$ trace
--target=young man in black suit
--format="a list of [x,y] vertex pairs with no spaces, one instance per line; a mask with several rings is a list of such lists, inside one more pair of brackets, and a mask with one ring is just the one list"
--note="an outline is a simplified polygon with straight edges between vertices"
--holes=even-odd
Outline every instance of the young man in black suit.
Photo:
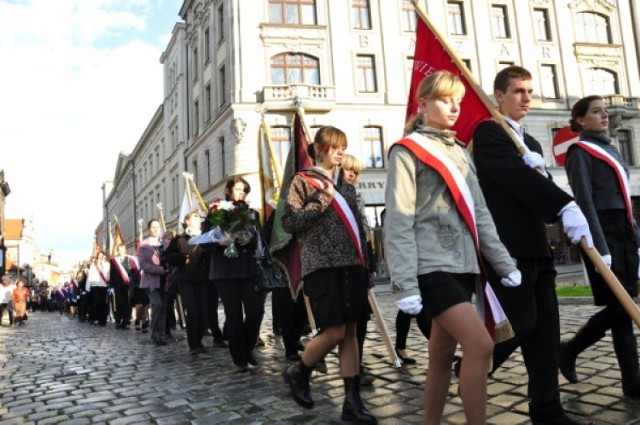
[[[560,337],[558,303],[555,291],[556,272],[546,234],[545,223],[553,223],[561,218],[565,231],[573,243],[578,243],[583,236],[592,247],[591,237],[585,217],[571,197],[556,185],[546,172],[540,143],[526,132],[520,122],[528,113],[532,96],[532,84],[530,71],[518,66],[510,66],[497,73],[494,82],[494,95],[507,124],[508,129],[491,120],[480,123],[474,131],[473,155],[481,187],[494,220],[501,240],[515,259],[522,274],[522,283],[519,287],[505,289],[500,283],[500,278],[493,270],[489,270],[489,280],[515,331],[515,338],[496,345],[493,354],[493,372],[497,369],[517,347],[521,348],[528,375],[529,414],[533,424],[574,424],[578,423],[566,415],[560,403],[558,375],[558,357]],[[526,147],[526,154],[520,155],[511,137]]]

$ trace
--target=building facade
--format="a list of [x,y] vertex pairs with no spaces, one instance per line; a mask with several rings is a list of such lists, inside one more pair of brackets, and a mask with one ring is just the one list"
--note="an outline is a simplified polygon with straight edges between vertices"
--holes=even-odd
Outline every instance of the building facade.
[[[359,182],[371,225],[377,228],[384,203],[387,148],[402,135],[415,43],[416,14],[411,0],[185,0],[178,14],[183,20],[175,25],[171,39],[160,60],[163,65],[165,99],[132,153],[119,158],[113,189],[107,200],[107,215],[117,214],[128,238],[135,238],[136,219],[145,221],[158,214],[157,204],[162,204],[168,225],[176,226],[184,185],[183,172],[189,172],[206,201],[222,196],[225,179],[239,174],[248,179],[254,189],[248,199],[254,207],[260,206],[257,142],[262,116],[268,123],[278,161],[284,162],[292,142],[292,118],[298,105],[303,106],[310,131],[329,124],[344,129],[349,139],[348,151],[361,159],[365,167]],[[639,7],[634,0],[422,0],[418,2],[486,92],[492,94],[493,77],[502,67],[516,63],[530,69],[534,78],[534,102],[524,125],[543,145],[548,169],[561,187],[570,192],[564,170],[553,161],[552,140],[556,131],[567,124],[571,107],[576,100],[591,93],[605,96],[612,116],[610,134],[630,166],[633,196],[640,195],[638,138],[640,134]],[[550,228],[550,237],[563,253],[565,241],[557,228]]]

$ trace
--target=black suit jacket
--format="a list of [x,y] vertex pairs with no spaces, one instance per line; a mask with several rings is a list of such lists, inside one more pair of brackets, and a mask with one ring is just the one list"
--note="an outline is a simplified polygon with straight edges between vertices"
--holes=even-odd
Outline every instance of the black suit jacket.
[[[551,180],[525,164],[506,131],[495,121],[490,120],[480,123],[475,130],[473,140],[473,156],[481,188],[497,228],[499,236],[511,255],[517,258],[547,258],[551,256],[545,225],[557,221],[560,210],[574,199],[561,189]],[[542,147],[532,136],[525,134],[525,143],[529,149],[542,155]]]

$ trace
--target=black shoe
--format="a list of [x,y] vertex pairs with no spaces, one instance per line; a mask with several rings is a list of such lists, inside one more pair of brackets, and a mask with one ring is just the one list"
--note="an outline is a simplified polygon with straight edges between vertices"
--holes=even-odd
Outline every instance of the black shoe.
[[155,345],[158,346],[165,346],[168,344],[163,340],[157,340],[156,342],[155,340]]
[[236,372],[239,373],[247,373],[248,371],[247,365],[236,365]]
[[342,409],[341,417],[342,421],[349,423],[368,424],[374,425],[377,424],[377,420],[367,409],[364,405],[360,397],[360,385],[359,376],[349,378],[343,378],[345,387],[345,398]]
[[326,360],[323,360],[321,361],[315,365],[314,369],[320,373],[324,374],[328,373],[327,365],[325,361]]
[[559,359],[559,368],[561,373],[565,378],[569,382],[574,384],[578,382],[577,374],[575,368],[575,364],[576,358],[569,353],[568,343],[564,342],[560,342]]
[[193,348],[189,350],[189,354],[192,355],[196,355],[201,353],[201,352],[199,348]]
[[286,354],[285,356],[287,360],[296,362],[301,360],[301,358],[300,356],[297,352],[295,353]]
[[274,327],[273,330],[273,334],[277,336],[282,336],[282,329],[279,327]]
[[250,354],[249,356],[248,363],[253,366],[257,366],[259,365],[259,361],[257,360],[253,354]]
[[310,370],[305,371],[303,370],[304,366],[300,362],[285,369],[284,378],[285,382],[289,385],[294,400],[297,404],[306,409],[312,409],[314,404],[314,403],[310,396],[309,379]]
[[364,366],[360,366],[360,386],[372,386],[372,384],[375,379],[371,374],[369,374],[367,370]]
[[402,362],[404,364],[410,365],[411,364],[415,364],[417,363],[416,360],[410,357],[403,357],[400,353],[398,349],[396,347],[396,353],[398,357]]
[[226,348],[227,346],[227,344],[223,341],[225,340],[219,339],[214,339],[213,342],[213,346],[215,347],[222,348]]

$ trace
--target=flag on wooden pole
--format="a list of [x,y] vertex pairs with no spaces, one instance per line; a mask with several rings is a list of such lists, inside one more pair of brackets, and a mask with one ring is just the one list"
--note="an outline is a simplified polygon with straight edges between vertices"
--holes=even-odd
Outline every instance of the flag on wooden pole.
[[471,141],[474,129],[479,122],[494,117],[495,107],[489,98],[482,90],[466,66],[451,48],[430,21],[426,14],[422,12],[414,1],[414,6],[418,15],[413,68],[405,121],[417,113],[418,107],[416,95],[420,82],[427,76],[441,70],[446,70],[459,77],[465,86],[466,92],[461,104],[461,111],[460,116],[452,130],[456,131],[456,137],[462,142],[467,144]]
[[312,159],[307,155],[308,137],[304,120],[304,110],[300,107],[293,118],[293,145],[288,154],[278,201],[273,222],[270,244],[270,252],[273,258],[282,264],[286,269],[292,296],[295,300],[301,288],[302,272],[300,253],[300,247],[295,237],[285,231],[282,227],[282,216],[284,209],[284,205],[291,180],[298,171],[312,166]]
[[264,224],[276,209],[280,194],[279,192],[282,185],[282,171],[280,163],[276,156],[270,133],[269,127],[263,114],[258,133],[258,147],[259,173],[262,197],[261,220]]

